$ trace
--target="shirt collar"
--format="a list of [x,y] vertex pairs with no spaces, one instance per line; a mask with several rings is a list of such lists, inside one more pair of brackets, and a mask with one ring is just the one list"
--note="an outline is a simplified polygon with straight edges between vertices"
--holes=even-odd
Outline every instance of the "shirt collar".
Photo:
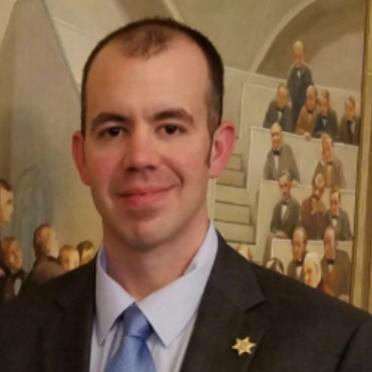
[[[164,287],[146,297],[137,304],[152,326],[162,343],[167,347],[186,326],[193,317],[199,304],[216,256],[218,241],[217,234],[211,222],[205,239],[183,275]],[[106,273],[106,263],[105,250],[101,249],[98,256],[97,263],[96,286],[96,319],[99,344],[103,342],[117,319],[124,310],[132,304],[135,300],[131,295]]]

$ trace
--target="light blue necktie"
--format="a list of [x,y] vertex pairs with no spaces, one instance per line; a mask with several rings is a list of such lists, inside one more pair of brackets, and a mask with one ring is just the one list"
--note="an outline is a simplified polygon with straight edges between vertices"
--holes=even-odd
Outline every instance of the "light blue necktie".
[[124,332],[118,349],[114,355],[109,361],[107,366],[104,372],[156,372],[153,360],[149,350],[146,344],[147,339],[153,331],[151,326],[145,317],[137,306],[134,304],[124,311],[123,320]]

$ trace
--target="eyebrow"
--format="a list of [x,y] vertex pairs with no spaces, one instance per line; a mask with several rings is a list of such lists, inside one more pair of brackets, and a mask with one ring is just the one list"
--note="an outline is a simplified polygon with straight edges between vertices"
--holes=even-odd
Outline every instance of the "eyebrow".
[[163,110],[153,115],[153,119],[156,121],[171,119],[181,120],[186,122],[191,125],[195,124],[194,123],[194,119],[192,115],[190,114],[185,110],[181,108],[176,108],[174,109],[169,109]]
[[129,118],[123,115],[112,113],[103,112],[99,114],[91,121],[90,131],[93,132],[101,125],[110,121],[112,122],[116,122],[125,123],[129,122]]

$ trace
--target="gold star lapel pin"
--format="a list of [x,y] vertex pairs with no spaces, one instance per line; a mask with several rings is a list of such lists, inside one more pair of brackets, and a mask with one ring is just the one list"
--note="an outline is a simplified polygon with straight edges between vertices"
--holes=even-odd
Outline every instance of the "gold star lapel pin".
[[236,338],[236,342],[235,345],[232,346],[232,349],[237,350],[240,357],[243,353],[252,354],[252,347],[253,349],[256,345],[256,343],[252,342],[251,342],[249,337],[247,337],[243,339]]

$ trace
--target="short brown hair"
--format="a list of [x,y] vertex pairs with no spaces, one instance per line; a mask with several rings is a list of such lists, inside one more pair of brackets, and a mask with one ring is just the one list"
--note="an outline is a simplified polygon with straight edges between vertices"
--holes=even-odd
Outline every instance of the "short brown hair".
[[84,136],[86,129],[86,98],[87,82],[91,66],[97,55],[106,45],[113,41],[117,41],[121,43],[125,55],[132,57],[139,57],[147,59],[167,49],[171,41],[180,36],[184,36],[196,44],[202,52],[206,60],[209,69],[210,87],[207,95],[208,117],[208,126],[211,133],[217,128],[221,121],[223,106],[223,93],[224,89],[223,82],[223,65],[221,57],[218,52],[209,39],[198,31],[190,27],[171,19],[157,18],[149,18],[127,24],[108,35],[97,44],[89,56],[84,66],[83,73],[81,91],[81,131]]

